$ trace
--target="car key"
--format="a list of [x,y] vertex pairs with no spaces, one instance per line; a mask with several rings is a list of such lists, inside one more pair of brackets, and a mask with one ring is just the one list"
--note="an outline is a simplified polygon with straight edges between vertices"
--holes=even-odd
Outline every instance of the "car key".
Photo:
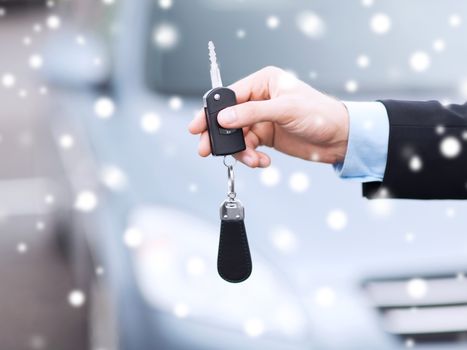
[[211,153],[215,156],[223,156],[235,154],[246,149],[243,131],[241,128],[235,129],[229,129],[223,128],[218,124],[217,117],[219,112],[223,109],[237,104],[235,92],[232,90],[222,86],[222,82],[216,56],[214,44],[211,40],[208,44],[210,63],[210,72],[212,87],[203,97],[205,114],[210,141],[211,149]]

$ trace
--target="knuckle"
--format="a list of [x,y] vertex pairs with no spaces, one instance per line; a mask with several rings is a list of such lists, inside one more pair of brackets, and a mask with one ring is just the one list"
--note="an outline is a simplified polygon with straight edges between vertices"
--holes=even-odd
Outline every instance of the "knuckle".
[[280,75],[278,74],[282,73],[282,69],[278,67],[271,65],[269,65],[262,69],[262,70],[266,75],[271,76]]

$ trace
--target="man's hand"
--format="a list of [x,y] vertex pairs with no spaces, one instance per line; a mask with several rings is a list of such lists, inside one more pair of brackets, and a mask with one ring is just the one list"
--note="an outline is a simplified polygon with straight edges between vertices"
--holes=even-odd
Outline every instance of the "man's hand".
[[[349,123],[347,111],[343,103],[318,91],[284,71],[275,67],[266,67],[235,83],[229,87],[236,93],[238,105],[227,108],[220,112],[218,116],[218,123],[225,128],[243,128],[247,149],[235,155],[236,159],[251,167],[268,167],[271,161],[269,156],[256,148],[262,145],[272,147],[283,153],[307,160],[318,161],[326,163],[334,163],[343,161],[347,147]],[[194,134],[201,134],[198,153],[204,157],[208,156],[211,152],[208,132],[204,113],[202,109],[189,125],[190,132]]]

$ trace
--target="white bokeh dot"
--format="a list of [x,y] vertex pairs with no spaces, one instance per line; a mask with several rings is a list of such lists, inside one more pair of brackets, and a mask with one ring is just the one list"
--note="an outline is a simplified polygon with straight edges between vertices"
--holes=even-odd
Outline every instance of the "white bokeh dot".
[[298,27],[301,32],[307,36],[311,38],[321,38],[325,33],[325,24],[323,20],[320,16],[313,12],[305,11],[298,14],[296,21]]
[[372,16],[370,20],[370,27],[374,33],[379,34],[386,34],[391,28],[391,20],[389,16],[387,14],[383,13],[377,13]]
[[448,19],[448,22],[451,27],[456,28],[460,26],[462,22],[460,15],[456,14],[451,14]]
[[43,59],[41,55],[37,54],[32,54],[29,58],[29,66],[33,69],[40,69],[43,65]]
[[246,31],[243,29],[238,29],[236,32],[236,34],[237,38],[241,39],[245,38],[246,34]]
[[127,182],[127,177],[123,170],[118,167],[114,165],[104,165],[100,171],[99,177],[101,182],[108,188],[115,191],[120,191],[126,188]]
[[260,173],[260,180],[263,185],[270,187],[278,185],[280,181],[281,175],[279,169],[273,166],[269,166],[269,167],[262,169]]
[[421,51],[416,51],[410,56],[409,60],[410,68],[416,72],[423,72],[427,70],[430,66],[431,62],[430,56],[425,52]]
[[16,79],[14,75],[10,73],[6,73],[2,75],[2,85],[6,88],[10,88],[14,86],[16,82]]
[[374,4],[374,0],[361,0],[361,2],[362,6],[366,7],[370,7]]
[[289,229],[285,227],[278,227],[271,232],[271,239],[272,243],[277,250],[283,253],[291,253],[295,251],[297,247],[297,239],[295,234]]
[[441,52],[445,50],[445,41],[441,39],[436,39],[433,43],[433,49],[437,52]]
[[349,93],[355,93],[358,89],[359,88],[358,83],[354,80],[350,80],[345,83],[345,90]]
[[23,242],[19,242],[21,243],[18,243],[17,248],[18,253],[23,254],[27,252],[28,248],[27,244]]
[[273,29],[277,29],[280,24],[280,20],[277,16],[271,15],[266,20],[266,24],[268,28]]
[[190,311],[188,306],[184,303],[178,303],[174,306],[173,311],[174,315],[178,318],[185,318],[189,315]]
[[159,0],[158,3],[160,8],[164,9],[165,10],[166,10],[171,8],[173,4],[173,1],[171,0]]
[[108,97],[100,97],[95,101],[94,106],[94,112],[99,118],[103,119],[107,119],[113,116],[113,115],[115,111],[115,107],[114,103],[112,99]]
[[64,149],[70,149],[74,144],[74,138],[69,134],[64,134],[59,137],[59,142],[60,146]]
[[413,278],[408,281],[406,287],[406,291],[409,296],[413,299],[421,299],[425,297],[428,291],[428,287],[427,283],[424,279],[418,278]]
[[370,63],[370,60],[368,56],[363,54],[362,54],[357,57],[356,62],[358,67],[363,69],[368,67]]
[[445,126],[443,125],[437,125],[435,128],[435,130],[436,134],[440,135],[444,134],[446,130],[445,131]]
[[308,175],[302,172],[295,172],[290,176],[289,181],[289,186],[291,190],[298,193],[306,191],[309,187],[309,179]]
[[155,133],[160,129],[161,125],[161,118],[157,114],[150,112],[143,114],[141,118],[141,128],[146,132],[151,134]]
[[123,240],[126,246],[130,248],[136,248],[140,246],[143,242],[144,237],[142,231],[134,227],[130,227],[126,229],[124,233]]
[[86,298],[85,294],[80,290],[72,290],[68,295],[68,300],[69,304],[73,307],[78,308],[84,305]]
[[330,211],[327,215],[326,220],[328,227],[332,229],[333,230],[338,231],[342,230],[347,226],[348,220],[346,212],[340,209],[335,209]]
[[179,110],[181,109],[183,105],[183,101],[181,97],[177,96],[172,96],[169,100],[169,107],[173,110]]
[[462,146],[461,143],[458,138],[452,136],[448,136],[443,139],[440,143],[440,150],[442,155],[447,158],[454,158],[458,156],[462,150]]
[[319,287],[314,294],[314,302],[317,306],[322,307],[330,307],[334,305],[336,300],[336,295],[335,290],[329,287]]
[[61,18],[56,15],[51,15],[47,18],[46,23],[48,28],[53,30],[58,29],[61,25]]
[[153,41],[158,48],[168,50],[173,48],[177,45],[179,40],[179,36],[177,28],[173,25],[168,23],[164,23],[155,27],[153,31]]
[[416,155],[415,155],[411,157],[409,161],[409,166],[410,170],[414,172],[418,172],[422,169],[423,165],[423,163],[420,157]]
[[186,265],[186,270],[189,275],[194,276],[199,276],[204,274],[206,270],[206,264],[203,258],[202,258],[198,256],[192,256],[187,260]]
[[243,327],[245,333],[250,337],[257,337],[261,336],[264,332],[265,331],[265,327],[263,321],[257,318],[252,318],[245,321]]
[[76,210],[84,212],[90,212],[94,210],[97,206],[98,204],[98,199],[95,193],[89,190],[84,190],[80,192],[79,192],[75,200],[74,206]]

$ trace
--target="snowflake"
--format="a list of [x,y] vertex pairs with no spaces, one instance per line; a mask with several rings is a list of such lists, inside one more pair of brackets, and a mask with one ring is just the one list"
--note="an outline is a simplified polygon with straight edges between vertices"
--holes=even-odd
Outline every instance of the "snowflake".
[[435,130],[436,134],[441,135],[445,133],[445,126],[443,125],[437,125],[435,128]]
[[195,183],[190,183],[188,187],[189,192],[194,193],[198,192],[198,185]]
[[413,348],[415,346],[415,342],[413,338],[407,338],[405,341],[405,347],[408,348]]
[[30,37],[26,36],[22,39],[22,41],[25,46],[29,46],[32,42],[32,39]]
[[94,106],[94,112],[99,118],[106,119],[110,118],[114,113],[115,111],[115,106],[113,100],[108,97],[100,97],[95,101]]
[[457,138],[452,136],[448,136],[443,139],[440,144],[440,150],[443,156],[447,158],[453,158],[457,157],[460,153],[462,149],[462,146],[460,142]]
[[297,17],[297,23],[298,27],[302,33],[309,37],[314,38],[319,38],[323,36],[325,32],[325,24],[321,17],[316,14],[315,12],[301,12]]
[[49,28],[54,30],[59,28],[61,25],[61,20],[58,16],[54,15],[52,15],[47,18],[46,23]]
[[173,4],[172,0],[159,0],[159,7],[165,10],[169,9],[171,8]]
[[366,7],[370,7],[374,4],[374,0],[361,0],[361,2],[362,6]]
[[178,303],[174,306],[173,311],[173,313],[176,317],[181,318],[185,318],[189,315],[190,311],[188,306],[184,303]]
[[410,243],[414,241],[415,237],[414,233],[410,232],[407,232],[405,235],[405,240]]
[[358,67],[363,69],[368,67],[370,63],[370,60],[368,56],[363,54],[357,57],[356,62]]
[[298,193],[306,191],[309,187],[309,180],[308,176],[304,173],[300,172],[295,172],[290,176],[289,181],[289,186],[291,190]]
[[413,299],[421,299],[425,297],[428,291],[428,289],[427,282],[423,279],[419,278],[415,278],[408,281],[406,287],[406,291],[409,296]]
[[108,188],[112,190],[118,191],[122,190],[126,187],[127,183],[127,179],[126,175],[119,167],[112,165],[104,165],[101,169],[99,176],[102,183]]
[[9,88],[13,87],[15,85],[16,81],[16,79],[14,75],[10,73],[4,73],[2,77],[2,83],[4,87]]
[[327,223],[327,224],[332,230],[339,231],[344,229],[347,225],[348,219],[347,220],[347,215],[343,210],[339,209],[334,209],[329,212],[326,219]]
[[257,318],[253,318],[246,320],[243,325],[244,332],[250,337],[256,337],[260,336],[264,333],[265,329],[265,327],[263,321]]
[[460,26],[462,21],[461,16],[457,14],[453,14],[449,16],[448,21],[448,22],[451,27],[456,28]]
[[85,294],[80,290],[72,290],[68,295],[68,301],[71,306],[75,308],[78,308],[84,305],[86,298]]
[[45,223],[41,221],[38,221],[36,224],[36,229],[39,231],[43,231],[45,227]]
[[410,66],[413,70],[417,72],[421,72],[426,71],[429,67],[431,62],[430,57],[428,54],[422,51],[417,51],[410,56],[409,62]]
[[322,307],[329,307],[334,305],[336,300],[336,295],[335,290],[329,287],[321,287],[316,290],[316,291],[314,295],[314,303],[319,306]]
[[414,172],[418,172],[422,169],[423,165],[421,158],[418,156],[415,155],[411,157],[409,161],[409,166],[410,170]]
[[29,66],[33,69],[38,69],[42,67],[43,65],[43,59],[41,55],[37,54],[34,54],[29,57]]
[[276,249],[284,253],[290,253],[296,250],[297,246],[297,240],[295,234],[291,230],[281,227],[274,230],[271,234],[271,240]]
[[199,276],[205,273],[206,267],[205,261],[200,257],[196,256],[189,258],[186,263],[186,270],[189,275],[194,276]]
[[17,246],[17,249],[18,253],[23,254],[27,252],[28,248],[28,247],[24,242],[20,242]]
[[82,46],[86,45],[86,38],[82,35],[77,35],[75,39],[77,44],[81,46]]
[[72,147],[74,144],[74,139],[71,135],[67,134],[64,134],[60,136],[59,141],[60,146],[64,149],[68,149]]
[[53,204],[55,201],[55,199],[53,195],[49,194],[47,194],[44,199],[44,202],[49,205]]
[[0,7],[0,17],[2,17],[6,15],[6,9],[2,7]]
[[279,27],[280,23],[280,19],[276,16],[272,15],[266,19],[266,23],[267,27],[271,29],[275,29]]
[[142,244],[143,240],[143,234],[140,230],[136,228],[130,227],[125,232],[123,238],[124,243],[130,248],[136,248],[140,246]]
[[115,1],[116,0],[102,0],[103,4],[108,5],[113,5]]
[[359,88],[358,83],[354,80],[350,80],[345,83],[345,88],[348,93],[355,93],[358,89]]
[[96,275],[100,276],[104,274],[105,272],[104,268],[101,266],[97,266],[95,269],[95,271]]
[[370,27],[374,33],[379,34],[386,34],[391,28],[391,21],[390,17],[386,14],[382,13],[378,13],[374,15],[373,15],[370,21]]
[[153,113],[145,113],[141,118],[141,127],[145,132],[150,133],[152,134],[157,132],[160,128],[161,124],[161,120],[159,116],[157,114]]
[[241,39],[245,38],[246,34],[246,31],[243,29],[238,29],[236,32],[236,34],[237,38]]
[[154,28],[153,33],[153,40],[156,45],[161,49],[171,49],[175,47],[178,43],[179,37],[177,28],[171,24],[167,23],[163,23],[165,24],[161,24]]
[[441,52],[445,50],[445,44],[444,40],[440,39],[436,39],[433,43],[433,49],[437,52]]
[[177,96],[172,96],[169,100],[169,107],[173,110],[180,110],[183,105],[183,101],[181,97]]
[[280,181],[281,176],[280,173],[279,169],[276,168],[272,166],[268,166],[270,167],[261,170],[260,175],[260,180],[262,184],[269,187],[276,186]]
[[95,193],[91,191],[87,190],[86,190],[79,192],[76,198],[74,206],[76,210],[78,210],[84,212],[90,212],[94,210],[97,206],[98,204],[98,199]]

